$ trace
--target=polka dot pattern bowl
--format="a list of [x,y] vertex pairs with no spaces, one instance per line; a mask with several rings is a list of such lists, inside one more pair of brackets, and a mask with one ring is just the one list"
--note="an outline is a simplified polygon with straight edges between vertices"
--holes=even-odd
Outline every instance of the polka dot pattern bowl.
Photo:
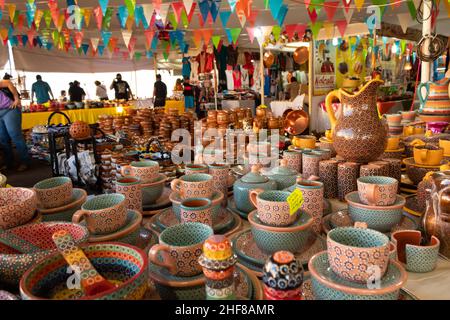
[[16,227],[26,223],[32,219],[37,207],[37,200],[36,193],[32,189],[20,188],[0,188],[0,230]]

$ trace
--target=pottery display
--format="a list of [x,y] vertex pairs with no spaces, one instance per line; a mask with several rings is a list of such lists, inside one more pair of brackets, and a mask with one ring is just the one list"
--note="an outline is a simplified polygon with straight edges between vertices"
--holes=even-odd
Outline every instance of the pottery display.
[[425,145],[427,146],[420,146],[414,147],[414,160],[416,164],[430,166],[436,166],[440,164],[443,158],[444,154],[444,149],[435,146],[429,145]]
[[279,227],[269,226],[261,222],[261,221],[258,217],[257,211],[254,211],[249,214],[248,218],[254,239],[258,247],[263,251],[270,254],[282,250],[287,250],[293,252],[297,252],[303,249],[311,236],[313,221],[312,217],[303,211],[292,225],[285,227]]
[[322,159],[322,154],[311,152],[304,152],[302,155],[302,176],[304,179],[308,179],[312,176],[318,176],[319,174],[319,164]]
[[342,162],[338,164],[338,179],[337,183],[338,187],[338,196],[339,200],[343,201],[346,195],[351,192],[357,190],[357,180],[359,176],[360,172],[360,167],[358,163],[352,162]]
[[300,178],[294,188],[301,190],[303,197],[303,202],[301,206],[301,212],[306,212],[311,216],[313,220],[313,224],[312,229],[316,232],[321,233],[324,204],[323,200],[324,196],[324,185],[321,181],[301,180]]
[[[386,272],[389,260],[389,238],[383,234],[375,230],[367,229],[365,225],[355,223],[355,227],[343,227],[334,229],[329,232],[327,236],[327,253],[330,266],[335,273],[342,278],[352,282],[365,283],[372,277],[382,277]],[[373,267],[377,268],[376,272]]]
[[[221,210],[221,205],[223,198],[223,194],[220,192],[215,191],[212,196],[211,200],[212,216],[212,220],[213,224],[217,222],[217,218]],[[172,203],[172,209],[178,220],[181,221],[181,206],[182,200],[178,192],[172,192],[170,195],[170,200]]]
[[385,151],[390,151],[397,150],[399,147],[400,140],[400,136],[390,136],[387,138],[387,142]]
[[282,190],[291,186],[295,184],[298,173],[298,172],[288,167],[288,162],[286,159],[282,159],[281,161],[280,159],[280,166],[278,166],[272,169],[269,174],[266,174],[270,179],[276,181],[278,190]]
[[185,174],[187,175],[197,173],[208,173],[209,171],[209,169],[207,165],[205,164],[201,164],[196,163],[192,164],[186,164],[185,169]]
[[78,188],[73,188],[72,197],[71,202],[64,206],[50,209],[39,209],[39,211],[42,215],[42,221],[46,222],[47,221],[62,221],[71,222],[73,214],[78,210],[81,209],[81,205],[86,201],[87,197],[87,193],[85,190]]
[[382,176],[383,174],[383,169],[381,166],[374,164],[369,164],[365,165],[361,165],[359,174],[361,177],[368,176]]
[[38,206],[45,209],[49,209],[63,206],[67,204],[71,201],[72,197],[73,188],[71,179],[67,177],[55,177],[46,179],[35,184],[33,188],[35,190],[38,201]]
[[222,204],[225,208],[226,207],[228,195],[228,178],[230,174],[230,168],[228,165],[222,164],[212,164],[210,165],[209,166],[209,173],[213,178],[213,190],[216,191],[220,192],[224,195],[222,200]]
[[303,270],[301,262],[297,260],[293,253],[286,251],[278,251],[273,254],[266,262],[263,269],[263,275],[264,291],[266,299],[271,300],[301,300],[301,286],[303,282]]
[[169,227],[159,235],[159,244],[154,245],[150,250],[149,255],[149,259],[152,263],[165,268],[173,275],[188,277],[197,275],[201,273],[202,269],[198,261],[198,259],[202,253],[202,247],[205,240],[213,234],[212,228],[204,224],[196,222],[190,222]]
[[213,178],[210,174],[199,173],[197,174],[185,175],[179,178],[172,180],[171,184],[171,188],[173,192],[178,192],[183,200],[194,197],[202,197],[211,199],[213,192]]
[[133,161],[128,165],[121,167],[121,174],[124,176],[134,176],[140,178],[142,183],[150,183],[154,181],[157,177],[159,172],[159,166],[158,162],[149,160],[145,160],[141,161]]
[[[406,158],[402,161],[406,166],[406,173],[409,179],[416,185],[420,183],[429,171],[430,172],[436,172],[440,171],[440,165],[435,166],[428,166],[416,164],[414,161],[414,158]],[[442,160],[441,165],[448,164],[448,161]]]
[[319,179],[323,182],[324,188],[324,198],[338,198],[338,161],[334,160],[322,160],[319,164]]
[[389,164],[389,177],[391,177],[395,179],[399,182],[401,182],[401,177],[402,171],[401,173],[402,166],[402,162],[400,159],[392,158],[383,158],[381,159]]
[[395,203],[390,206],[372,206],[363,204],[359,197],[358,191],[349,193],[345,197],[346,202],[347,200],[349,213],[353,221],[364,222],[368,225],[368,228],[383,232],[389,231],[395,225],[399,223],[402,217],[402,209],[406,201],[403,196],[397,195]]
[[212,227],[213,224],[212,219],[212,201],[207,198],[190,198],[182,201],[180,205],[180,223],[197,222],[202,223]]
[[377,161],[372,161],[367,164],[370,165],[376,165],[380,167],[380,172],[382,173],[378,176],[389,176],[390,171],[390,167],[388,162],[387,161],[379,160],[375,160]]
[[37,208],[37,198],[36,193],[33,189],[19,188],[0,188],[0,230],[20,226],[30,221],[33,217]]
[[70,136],[74,139],[77,140],[81,140],[89,138],[91,135],[91,130],[90,126],[86,122],[77,120],[70,125],[69,132]]
[[416,115],[416,111],[400,111],[401,117],[402,117],[402,121],[406,121],[410,122],[415,120]]
[[417,88],[417,94],[419,98],[420,103],[420,107],[419,112],[424,114],[437,115],[450,115],[450,100],[448,92],[448,87],[450,82],[450,78],[444,78],[436,82],[432,82],[420,83]]
[[298,173],[302,172],[302,153],[297,151],[294,151],[286,150],[284,151],[283,152],[283,159],[287,160],[287,167],[297,172]]
[[292,140],[292,145],[293,145],[298,148],[307,149],[315,149],[316,147],[316,137],[312,135],[300,135],[298,136],[294,136]]
[[396,247],[398,260],[404,264],[407,271],[419,273],[431,272],[436,268],[439,252],[440,242],[438,238],[434,236],[431,236],[430,242],[426,244],[421,244],[422,236],[421,231],[411,230],[396,231],[392,235],[392,240]]
[[349,281],[341,278],[331,270],[327,253],[328,252],[324,251],[317,254],[309,260],[308,269],[311,275],[312,283],[312,290],[316,299],[321,300],[398,300],[401,288],[406,282],[407,278],[407,274],[403,267],[397,262],[393,260],[389,260],[389,265],[386,273],[381,279],[378,287],[372,284],[373,282],[369,283],[372,287],[368,286],[368,283],[358,283]]
[[249,191],[249,198],[253,205],[257,208],[258,218],[261,222],[269,226],[282,227],[291,225],[297,218],[297,211],[291,214],[289,204],[286,199],[290,196],[290,193],[285,191],[281,191],[258,189],[254,189]]
[[155,204],[156,201],[161,198],[162,195],[164,190],[165,184],[168,178],[166,175],[162,174],[158,174],[154,181],[150,183],[141,183],[142,201],[142,205],[143,207]]
[[389,206],[395,204],[398,187],[398,181],[394,178],[379,176],[368,176],[364,177],[360,177],[357,181],[359,198],[362,203],[373,206]]
[[259,173],[260,167],[256,165],[252,166],[252,167],[250,172],[246,174],[241,178],[235,181],[233,185],[233,195],[235,204],[237,210],[243,213],[244,215],[249,213],[256,208],[251,202],[249,198],[249,190],[257,188],[267,190],[277,190],[277,183]]
[[129,210],[135,210],[142,213],[142,205],[143,203],[142,198],[142,194],[141,183],[140,178],[136,177],[128,176],[127,177],[121,178],[116,181],[116,193],[121,194],[125,196],[125,208]]
[[398,113],[394,113],[396,114],[385,114],[383,115],[386,119],[389,126],[401,125],[400,124],[402,119],[402,115]]
[[96,196],[86,201],[77,212],[76,211],[72,218],[72,222],[79,223],[83,220],[86,220],[87,227],[90,233],[99,234],[107,234],[116,231],[125,224],[127,216],[127,211],[125,207],[125,196],[121,194],[105,194]]
[[45,222],[41,223],[29,224],[17,227],[4,231],[0,231],[0,281],[12,285],[17,285],[27,269],[49,254],[56,252],[56,248],[52,239],[52,235],[55,231],[62,230],[68,230],[74,239],[76,244],[85,243],[88,239],[89,233],[86,228],[78,224],[58,222]]
[[427,122],[426,125],[426,130],[429,131],[427,130],[431,131],[431,133],[435,134],[439,134],[444,132],[448,126],[449,124],[450,123],[445,121],[441,121],[439,122]]
[[[385,150],[387,130],[387,125],[378,117],[377,102],[377,88],[384,82],[378,79],[373,79],[363,86],[361,90],[354,94],[347,93],[345,90],[341,89],[333,91],[326,96],[326,106],[333,132],[333,145],[338,155],[348,161],[363,162],[368,162],[377,159]],[[342,112],[340,118],[336,119],[332,106],[332,101],[336,96],[342,104]]]
[[[144,295],[147,288],[148,274],[147,270],[148,266],[148,262],[144,252],[136,247],[124,244],[114,243],[96,243],[98,244],[86,245],[81,247],[89,260],[98,272],[107,276],[107,280],[115,284],[115,289],[87,297],[81,289],[68,289],[66,284],[71,274],[67,272],[67,265],[61,255],[57,253],[48,256],[39,263],[28,270],[24,275],[20,284],[20,291],[21,295],[24,300],[40,300],[44,299],[61,300],[140,300]],[[129,271],[123,272],[124,268]],[[53,288],[49,291],[47,288]]]

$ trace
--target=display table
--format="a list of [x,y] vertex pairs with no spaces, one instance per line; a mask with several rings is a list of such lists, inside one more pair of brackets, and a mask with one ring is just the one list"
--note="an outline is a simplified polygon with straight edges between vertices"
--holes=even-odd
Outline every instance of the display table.
[[[98,120],[98,116],[103,114],[110,115],[116,115],[124,112],[125,108],[115,107],[109,108],[97,108],[89,109],[67,110],[62,111],[69,117],[72,122],[79,121],[83,121],[89,124],[95,124]],[[33,112],[29,113],[22,113],[22,130],[30,129],[37,125],[47,125],[48,119],[52,112]],[[66,119],[61,115],[57,114],[53,116],[52,121],[53,124],[60,124],[58,123],[66,124]]]
[[171,109],[176,109],[179,111],[179,115],[180,114],[184,113],[185,109],[184,101],[170,100],[166,100],[165,109],[165,113],[169,113],[167,112]]
[[230,110],[238,108],[251,108],[253,115],[255,115],[255,101],[253,100],[221,100],[222,110]]

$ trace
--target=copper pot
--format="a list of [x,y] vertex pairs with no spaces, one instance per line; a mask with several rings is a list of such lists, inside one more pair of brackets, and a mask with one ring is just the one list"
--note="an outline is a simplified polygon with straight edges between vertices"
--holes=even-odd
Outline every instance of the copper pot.
[[284,123],[284,130],[290,134],[293,135],[297,135],[303,133],[308,126],[309,122],[309,116],[305,111],[301,110],[296,110],[289,112],[286,117]]
[[222,113],[222,112],[217,114],[217,123],[222,124],[220,123],[224,124],[222,123],[228,123],[229,121],[229,117],[227,113]]
[[278,118],[269,118],[268,121],[268,129],[278,129],[280,126],[280,122]]
[[262,118],[266,117],[267,109],[268,108],[262,108],[261,106],[256,108],[256,115],[258,118]]

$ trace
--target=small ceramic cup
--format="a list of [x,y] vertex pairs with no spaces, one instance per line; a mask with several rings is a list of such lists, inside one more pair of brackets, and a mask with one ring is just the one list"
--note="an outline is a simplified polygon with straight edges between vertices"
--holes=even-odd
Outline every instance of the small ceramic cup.
[[312,135],[302,135],[295,137],[295,146],[300,148],[315,149],[316,139],[316,137]]
[[414,111],[400,111],[401,117],[402,115],[402,120],[409,121],[414,121],[416,116],[416,112]]
[[383,173],[383,169],[380,165],[372,164],[369,164],[365,165],[361,165],[359,174],[361,177],[364,176],[381,176]]
[[433,271],[436,266],[439,254],[440,242],[438,238],[433,235],[429,244],[421,245],[421,232],[417,230],[402,230],[392,233],[392,240],[396,246],[398,259],[400,262],[404,263],[407,271],[419,273],[424,273]]
[[166,229],[159,235],[159,244],[154,245],[149,252],[149,260],[156,265],[166,268],[171,274],[179,276],[188,277],[194,276],[202,273],[202,268],[199,263],[198,260],[202,253],[202,248],[204,241],[214,234],[212,228],[204,224],[196,222],[190,222],[173,226]]
[[142,183],[150,183],[154,181],[158,176],[159,170],[159,166],[158,162],[149,160],[142,161],[134,161],[129,164],[131,165],[121,166],[121,174],[124,176],[132,176],[139,177]]
[[182,201],[180,207],[180,217],[181,223],[193,222],[197,222],[205,224],[212,227],[212,200],[205,198],[190,198]]
[[186,164],[185,169],[185,175],[188,175],[198,173],[208,173],[208,166],[205,164],[197,164],[193,163],[195,164]]
[[402,115],[397,113],[398,114],[384,114],[385,117],[387,121],[389,126],[401,125],[400,124],[402,119]]
[[386,145],[385,150],[397,150],[399,147],[400,140],[400,136],[391,136],[386,139],[387,140],[387,144]]
[[127,176],[119,179],[116,182],[116,192],[125,196],[125,205],[126,209],[135,210],[142,213],[142,199],[141,182],[138,177]]
[[211,199],[214,192],[213,185],[213,177],[208,174],[201,173],[197,174],[185,175],[177,179],[172,180],[171,185],[172,191],[179,192],[180,196],[183,200],[188,198],[199,197]]
[[416,164],[423,165],[432,166],[436,166],[440,165],[444,155],[444,149],[442,148],[431,145],[426,145],[424,146],[420,146],[414,147],[413,154],[414,152],[414,160]]
[[125,206],[125,196],[117,193],[115,194],[105,194],[96,196],[88,200],[82,205],[81,210],[79,210],[72,216],[72,222],[77,223],[84,219],[86,220],[86,226],[91,234],[106,234],[114,232],[120,229],[126,223],[127,213]]
[[387,206],[391,205],[395,203],[398,187],[398,182],[395,178],[380,176],[365,176],[357,179],[359,197],[362,203],[374,206]]
[[312,227],[315,232],[320,233],[322,229],[323,208],[324,188],[324,184],[319,181],[306,180],[298,179],[295,187],[301,190],[304,200],[301,209],[303,212],[307,212],[312,217],[314,222]]
[[319,176],[319,164],[322,159],[322,154],[318,153],[308,152],[304,152],[302,155],[302,176],[304,179],[308,179],[312,176]]
[[287,166],[292,169],[298,172],[301,172],[302,168],[302,152],[287,150],[283,152],[283,159],[287,159]]
[[55,208],[63,206],[69,203],[72,199],[73,188],[71,179],[67,177],[55,177],[46,179],[35,184],[33,188],[35,190],[38,201],[38,207],[42,208],[47,209]]
[[380,232],[367,228],[366,224],[357,222],[354,227],[344,227],[336,228],[330,231],[327,236],[327,247],[329,264],[333,271],[340,277],[353,282],[366,283],[369,278],[378,275],[380,279],[386,272],[390,256],[390,242],[388,237]]
[[278,191],[274,190],[266,191],[262,189],[254,189],[249,192],[250,201],[257,209],[258,213],[258,217],[262,223],[271,226],[275,226],[279,227],[291,225],[297,218],[297,212],[291,215],[290,212],[290,208],[287,199],[291,192],[283,191]]
[[449,154],[450,156],[450,139],[439,139],[439,147],[443,149],[444,149],[444,155],[448,156]]

